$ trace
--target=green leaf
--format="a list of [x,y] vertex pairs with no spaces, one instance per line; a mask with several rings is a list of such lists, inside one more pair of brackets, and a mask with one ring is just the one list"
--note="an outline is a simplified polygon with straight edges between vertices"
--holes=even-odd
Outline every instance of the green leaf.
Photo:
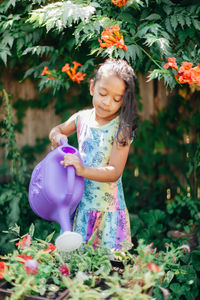
[[174,31],[171,24],[170,19],[168,16],[165,21],[165,25],[167,30],[170,34],[174,35]]
[[174,30],[176,30],[176,29],[178,25],[178,20],[176,15],[172,15],[170,18],[171,24]]
[[185,16],[187,17],[185,18],[187,26],[190,27],[192,22],[190,17],[189,16]]
[[139,46],[135,44],[131,45],[129,45],[127,46],[128,50],[125,54],[125,58],[129,61],[130,61],[134,62],[137,58],[138,59],[141,61],[143,58],[143,54],[141,49],[140,46]]
[[154,23],[154,24],[143,25],[139,26],[138,30],[137,35],[142,38],[144,37],[145,39],[145,34],[148,32],[154,33],[156,36],[161,29],[161,26],[158,24]]
[[193,24],[196,30],[197,29],[199,32],[200,30],[200,21],[199,21],[196,19],[192,19]]
[[5,46],[9,45],[10,47],[11,48],[12,48],[14,40],[14,37],[8,33],[6,33],[6,34],[3,39],[2,38],[1,44]]
[[145,45],[148,45],[150,48],[155,42],[159,47],[160,49],[162,54],[166,54],[166,55],[168,54],[169,46],[169,40],[166,39],[166,38],[154,36],[153,34],[148,34],[144,37],[146,38]]
[[45,240],[46,242],[50,242],[52,240],[53,236],[55,233],[55,231],[52,232],[52,233],[47,236]]
[[0,57],[4,63],[6,66],[7,64],[7,57],[12,55],[11,54],[11,53],[8,47],[4,47],[6,48],[0,48]]
[[166,273],[166,279],[168,283],[170,283],[174,277],[175,274],[173,273],[175,272],[169,271]]
[[174,293],[174,296],[179,296],[184,295],[185,291],[184,287],[182,286],[178,283],[172,283],[170,286],[171,291]]
[[161,20],[162,19],[160,15],[155,13],[150,15],[144,19],[142,20],[151,20],[149,21],[156,20]]
[[185,23],[185,16],[184,16],[180,14],[181,15],[177,15],[177,19],[183,30]]
[[35,229],[35,227],[33,223],[32,223],[29,229],[29,233],[31,237],[33,237]]
[[163,10],[167,13],[165,14],[170,15],[172,13],[173,9],[173,7],[169,5],[163,5]]

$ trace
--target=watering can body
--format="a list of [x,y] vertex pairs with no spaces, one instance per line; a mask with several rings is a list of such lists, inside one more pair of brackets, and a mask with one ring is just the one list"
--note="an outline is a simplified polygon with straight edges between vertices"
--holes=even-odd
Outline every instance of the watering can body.
[[84,181],[83,177],[77,176],[73,166],[69,166],[65,168],[60,163],[68,152],[69,153],[76,155],[81,159],[80,155],[77,149],[69,145],[65,140],[61,140],[61,145],[49,153],[47,155],[34,169],[32,175],[29,187],[29,202],[32,209],[39,217],[49,221],[54,221],[60,224],[62,232],[72,232],[72,218],[79,203],[80,202],[84,192]]

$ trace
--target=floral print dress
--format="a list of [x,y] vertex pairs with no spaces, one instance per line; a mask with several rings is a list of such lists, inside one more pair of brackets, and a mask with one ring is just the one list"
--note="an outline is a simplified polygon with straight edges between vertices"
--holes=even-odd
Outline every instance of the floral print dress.
[[[113,249],[121,249],[122,247],[121,242],[127,241],[129,244],[131,241],[129,217],[124,198],[121,177],[115,182],[98,182],[85,178],[85,189],[84,194],[78,207],[74,221],[74,230],[82,235],[84,241],[87,243],[94,231],[97,230],[96,236],[94,240],[93,246],[96,247],[100,245]],[[91,124],[91,119],[94,109],[80,111],[77,115],[76,121],[79,150],[84,165],[92,167],[104,167],[108,165],[111,153],[113,142],[119,126],[119,117],[117,117],[101,127],[93,127]]]

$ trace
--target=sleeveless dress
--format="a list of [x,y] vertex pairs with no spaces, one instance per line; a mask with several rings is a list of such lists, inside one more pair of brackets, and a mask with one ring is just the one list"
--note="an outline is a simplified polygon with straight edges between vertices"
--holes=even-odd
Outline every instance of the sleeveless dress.
[[[122,249],[121,241],[131,243],[131,239],[129,217],[124,198],[121,177],[115,182],[98,182],[85,178],[85,191],[80,203],[79,203],[74,220],[74,231],[80,233],[82,236],[86,244],[96,229],[97,233],[93,243],[93,247],[104,246],[113,249]],[[113,142],[119,127],[119,117],[117,117],[101,127],[95,127],[91,126],[91,119],[94,109],[80,111],[77,115],[76,122],[79,152],[85,166],[96,167],[104,167],[108,165],[112,148]]]

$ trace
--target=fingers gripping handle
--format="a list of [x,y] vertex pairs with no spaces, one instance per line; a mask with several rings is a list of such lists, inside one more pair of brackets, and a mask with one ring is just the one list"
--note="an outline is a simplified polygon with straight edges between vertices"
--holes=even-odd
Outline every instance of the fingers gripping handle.
[[66,139],[64,139],[66,138],[61,138],[60,141],[61,145],[69,144],[68,143],[67,137]]

